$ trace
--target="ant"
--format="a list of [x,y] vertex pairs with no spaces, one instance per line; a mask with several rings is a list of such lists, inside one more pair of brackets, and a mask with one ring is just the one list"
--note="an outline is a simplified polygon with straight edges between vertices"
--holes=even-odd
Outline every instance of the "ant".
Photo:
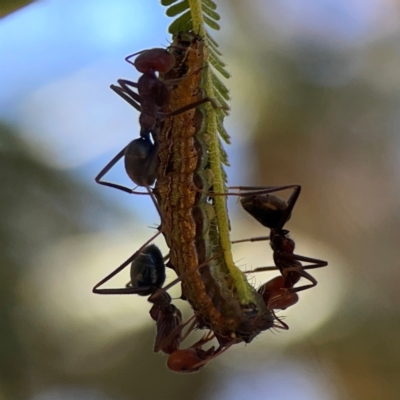
[[126,261],[122,264],[123,268],[131,262],[131,271],[130,269],[131,280],[125,288],[115,289],[98,289],[98,287],[115,275],[114,272],[100,282],[93,288],[93,292],[99,294],[137,294],[141,296],[149,296],[148,300],[153,304],[150,313],[151,318],[156,321],[157,331],[156,339],[153,351],[157,352],[161,350],[166,353],[170,354],[177,350],[181,339],[181,331],[175,329],[181,325],[182,317],[180,310],[171,303],[172,299],[166,290],[170,285],[162,289],[166,277],[164,260],[160,250],[156,245],[152,244],[142,248]]
[[[182,324],[182,316],[180,311],[175,305],[171,304],[172,299],[166,291],[180,281],[181,277],[174,280],[163,288],[166,276],[165,271],[166,266],[161,252],[157,246],[149,243],[159,235],[162,231],[159,231],[136,251],[134,254],[112,272],[95,285],[92,292],[96,294],[104,294],[108,295],[119,294],[137,294],[141,296],[149,296],[147,300],[153,304],[150,313],[151,318],[156,321],[157,331],[154,351],[157,352],[161,350],[166,353],[170,354],[177,350],[181,341],[183,341],[194,327],[196,322],[190,327],[186,335],[182,339],[181,334],[182,329],[187,325],[190,320]],[[130,272],[131,280],[124,288],[108,288],[100,289],[99,287],[108,281],[125,268],[125,267],[131,264]],[[218,254],[197,267],[201,268],[220,255]]]
[[[131,189],[121,185],[100,180],[123,156],[125,163],[125,169],[129,177],[137,186],[148,187],[152,186],[156,180],[158,163],[158,142],[157,137],[161,129],[161,122],[167,117],[171,117],[182,113],[206,102],[210,102],[216,108],[216,103],[207,97],[168,113],[163,113],[159,110],[168,105],[170,94],[170,87],[179,84],[180,78],[163,81],[157,77],[156,72],[164,74],[172,70],[175,65],[175,57],[165,49],[159,48],[154,48],[127,56],[125,60],[134,66],[142,74],[137,83],[122,78],[117,81],[120,86],[111,85],[110,88],[140,112],[139,121],[141,127],[139,138],[134,140],[127,145],[100,171],[94,180],[99,184],[121,190],[130,194],[134,193],[143,194],[142,192],[135,192]],[[133,63],[129,58],[139,54]],[[131,88],[136,88],[138,93],[134,92]]]
[[[233,241],[232,244],[249,241],[256,241],[269,240],[273,251],[274,267],[260,267],[244,273],[275,270],[279,269],[283,277],[283,281],[276,278],[268,282],[259,289],[263,290],[272,290],[273,295],[270,301],[278,306],[273,308],[285,308],[296,303],[298,299],[292,294],[308,289],[317,285],[316,279],[309,274],[305,269],[313,269],[323,267],[329,264],[325,261],[299,255],[294,253],[295,243],[292,239],[288,237],[289,231],[283,228],[285,224],[289,221],[293,209],[297,201],[301,191],[301,185],[290,185],[288,186],[261,188],[263,187],[234,187],[237,189],[256,190],[250,193],[239,194],[241,204],[245,210],[264,226],[270,229],[270,235],[266,237],[260,237]],[[293,189],[293,192],[287,202],[276,196],[268,193],[280,191],[287,189]],[[293,288],[294,286],[301,278],[305,278],[312,283]],[[301,262],[308,262],[308,265],[302,265]],[[278,291],[285,292],[277,295]],[[287,304],[285,304],[285,297]]]

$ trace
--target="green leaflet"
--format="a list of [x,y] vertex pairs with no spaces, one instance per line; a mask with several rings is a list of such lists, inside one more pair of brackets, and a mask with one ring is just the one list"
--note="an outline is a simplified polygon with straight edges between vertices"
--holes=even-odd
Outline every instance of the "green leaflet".
[[164,6],[168,6],[178,1],[179,0],[161,0],[161,4]]
[[206,14],[212,19],[216,20],[216,21],[220,20],[220,17],[218,13],[214,12],[214,11],[203,4],[203,10],[204,14]]
[[203,7],[207,7],[212,10],[216,10],[217,6],[212,0],[203,0],[202,3],[203,3]]
[[229,72],[226,71],[224,67],[225,65],[214,52],[213,49],[210,48],[210,62],[215,69],[223,76],[227,79],[231,78]]
[[229,91],[220,79],[212,72],[212,82],[214,87],[215,87],[225,100],[229,101],[230,100]]
[[172,34],[176,34],[180,32],[187,32],[192,30],[193,29],[191,13],[190,10],[189,10],[176,19],[169,27],[169,32]]
[[166,14],[167,16],[172,17],[177,15],[189,9],[189,5],[188,0],[183,0],[183,1],[172,6],[167,9]]
[[206,24],[210,26],[212,28],[216,30],[219,30],[220,28],[219,24],[217,23],[213,20],[205,15],[204,14],[203,18]]

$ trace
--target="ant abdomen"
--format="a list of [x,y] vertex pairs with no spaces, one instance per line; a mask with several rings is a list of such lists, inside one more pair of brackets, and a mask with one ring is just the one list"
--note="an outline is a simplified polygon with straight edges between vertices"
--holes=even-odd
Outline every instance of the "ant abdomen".
[[150,245],[145,248],[142,251],[133,261],[131,265],[131,287],[151,287],[148,292],[139,295],[147,295],[152,292],[154,287],[160,288],[164,283],[166,277],[165,272],[165,266],[162,254],[158,247],[155,245]]
[[140,138],[135,140],[134,140],[126,147],[124,156],[125,168],[126,171],[131,180],[138,186],[150,186],[154,184],[157,176],[157,169],[158,163],[156,159],[157,157],[157,147],[147,138]]
[[[287,203],[283,200],[275,195],[267,194],[262,195],[248,196],[243,196],[240,200],[243,207],[247,212],[251,215],[260,223],[264,226],[273,229],[280,223],[283,216],[287,207]],[[286,220],[287,222],[290,218],[290,214]]]

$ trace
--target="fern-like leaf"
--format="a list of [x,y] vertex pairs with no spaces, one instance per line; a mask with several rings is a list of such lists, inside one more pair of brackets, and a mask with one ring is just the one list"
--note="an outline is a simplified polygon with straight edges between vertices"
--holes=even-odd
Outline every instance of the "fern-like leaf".
[[161,0],[161,4],[164,6],[168,6],[177,2],[179,0]]
[[[175,18],[169,27],[169,33],[178,34],[189,32],[199,35],[204,41],[208,51],[204,51],[204,79],[202,86],[206,96],[216,100],[221,108],[215,109],[209,104],[204,105],[206,112],[206,132],[209,166],[213,176],[213,192],[218,193],[226,192],[227,177],[224,166],[229,166],[228,158],[222,142],[230,144],[230,137],[223,125],[224,118],[228,113],[229,92],[222,79],[230,77],[225,64],[221,59],[221,53],[215,39],[209,35],[208,28],[219,30],[220,15],[216,12],[217,6],[213,0],[161,0],[161,4],[168,7],[166,11],[167,15]],[[234,264],[230,249],[231,245],[229,235],[230,227],[226,204],[227,200],[222,196],[215,196],[214,204],[219,240],[218,250],[222,251],[226,267],[235,281],[237,291],[241,293],[243,304],[247,304],[250,302],[248,294],[253,292],[249,288],[246,280]]]

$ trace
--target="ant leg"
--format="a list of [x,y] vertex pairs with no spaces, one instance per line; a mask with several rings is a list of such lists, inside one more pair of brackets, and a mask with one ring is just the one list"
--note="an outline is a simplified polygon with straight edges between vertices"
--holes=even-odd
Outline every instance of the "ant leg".
[[177,78],[175,79],[165,80],[161,81],[166,85],[169,86],[173,86],[177,85],[181,82],[183,78]]
[[119,160],[123,158],[127,147],[126,145],[107,165],[103,168],[95,178],[95,180],[98,184],[109,187],[124,191],[124,192],[128,193],[132,193],[132,189],[126,187],[118,184],[116,184],[109,182],[101,181],[101,179]]
[[[285,323],[276,315],[275,311],[271,308],[270,310],[271,310],[275,320],[279,322],[279,324],[276,324],[274,323],[273,327],[277,329],[289,330],[289,326]],[[271,300],[273,300],[272,298]]]
[[324,267],[328,265],[326,261],[298,255],[294,254],[286,254],[281,256],[289,261],[293,260],[306,262],[310,262],[312,264],[291,267],[285,268],[285,272],[296,272],[304,278],[310,281],[312,284],[304,285],[299,287],[293,288],[288,289],[288,292],[292,293],[296,293],[300,291],[306,290],[317,285],[316,279],[304,270],[310,269],[314,269]]
[[283,213],[280,221],[274,229],[277,231],[280,231],[289,219],[291,215],[291,213],[297,201],[301,191],[301,186],[299,185],[295,187],[292,194],[287,202],[287,207],[284,211]]
[[231,244],[236,244],[246,242],[252,242],[263,241],[270,240],[270,237],[268,236],[262,236],[260,237],[256,237],[244,239],[236,240],[232,241]]
[[[142,250],[154,240],[157,236],[161,234],[161,231],[159,231],[148,240],[131,256],[123,263],[112,272],[104,278],[93,287],[92,292],[98,294],[131,294],[138,293],[137,288],[129,287],[122,288],[116,289],[100,289],[98,288],[107,282],[116,275],[124,269],[139,255]],[[144,291],[144,289],[149,289],[148,287],[146,288],[143,287],[140,291]]]
[[[189,274],[194,271],[188,271],[183,274],[175,279],[165,286],[151,295],[148,300],[151,302],[154,302],[154,299],[163,294],[172,287],[181,281],[183,277]],[[218,253],[204,262],[197,266],[195,270],[199,270],[205,266],[211,261],[221,256],[222,253]]]
[[138,84],[139,83],[124,79],[118,79],[117,81],[123,89],[130,93],[131,95],[132,93],[132,97],[139,102],[141,101],[140,95],[133,91],[132,90],[130,87],[132,87],[136,89],[138,88]]
[[150,193],[146,192],[141,192],[135,191],[130,188],[126,187],[125,186],[113,183],[104,181],[101,181],[102,177],[104,177],[107,173],[109,171],[113,168],[113,166],[117,164],[118,161],[124,157],[125,153],[126,150],[128,146],[126,146],[103,168],[95,178],[95,180],[98,184],[116,189],[117,189],[129,194],[136,194],[147,195]]
[[215,336],[214,332],[210,330],[205,334],[203,336],[199,341],[195,343],[191,346],[189,347],[194,348],[200,347],[202,346],[215,338]]
[[155,344],[154,348],[154,352],[157,352],[161,350],[170,344],[171,341],[183,330],[185,326],[189,324],[189,322],[192,322],[184,336],[180,338],[180,342],[183,342],[187,337],[193,330],[197,323],[197,321],[192,319],[196,318],[196,314],[193,315],[193,316],[188,319],[185,323],[182,323],[178,326],[166,337],[161,340],[159,340],[159,343]]
[[[324,267],[328,265],[328,262],[323,260],[313,258],[299,255],[295,254],[282,254],[281,257],[289,261],[294,261],[292,260],[303,262],[308,262],[312,264],[306,265],[302,265],[301,268],[302,270],[309,269],[314,269]],[[293,270],[297,270],[300,269],[300,265],[299,267],[293,267],[292,271]],[[285,268],[285,270],[289,270],[289,268]]]
[[175,116],[192,109],[195,108],[200,105],[208,102],[211,104],[214,109],[220,109],[221,107],[216,103],[214,99],[208,97],[204,97],[204,98],[195,102],[186,105],[178,109],[164,115],[164,117],[170,117]]
[[279,268],[275,266],[269,266],[267,267],[258,267],[254,269],[247,271],[241,271],[245,274],[247,274],[255,272],[259,272],[272,271],[279,270]]
[[[286,185],[284,186],[231,186],[226,189],[233,189],[240,190],[237,192],[231,192],[219,193],[202,191],[201,189],[196,189],[201,193],[208,195],[209,197],[220,196],[229,196],[248,197],[265,194],[273,193],[281,191],[291,189],[295,189],[301,187],[300,185]],[[239,192],[242,190],[246,191],[245,193]]]
[[131,81],[118,80],[118,83],[120,83],[121,87],[114,85],[110,85],[110,88],[121,97],[137,110],[141,113],[141,107],[138,103],[142,102],[140,96],[129,88],[126,83]]
[[202,361],[196,364],[191,367],[194,370],[196,370],[202,366],[206,364],[213,359],[219,356],[229,349],[234,343],[235,342],[233,342],[229,344],[224,348],[221,347],[223,346],[219,346],[219,348],[211,355],[209,357]]
[[[183,336],[181,340],[183,342],[189,335],[194,329],[196,327],[197,321],[198,320],[194,320],[189,327],[186,332]],[[182,328],[186,325],[193,319],[198,315],[196,313],[191,317],[184,323]]]

